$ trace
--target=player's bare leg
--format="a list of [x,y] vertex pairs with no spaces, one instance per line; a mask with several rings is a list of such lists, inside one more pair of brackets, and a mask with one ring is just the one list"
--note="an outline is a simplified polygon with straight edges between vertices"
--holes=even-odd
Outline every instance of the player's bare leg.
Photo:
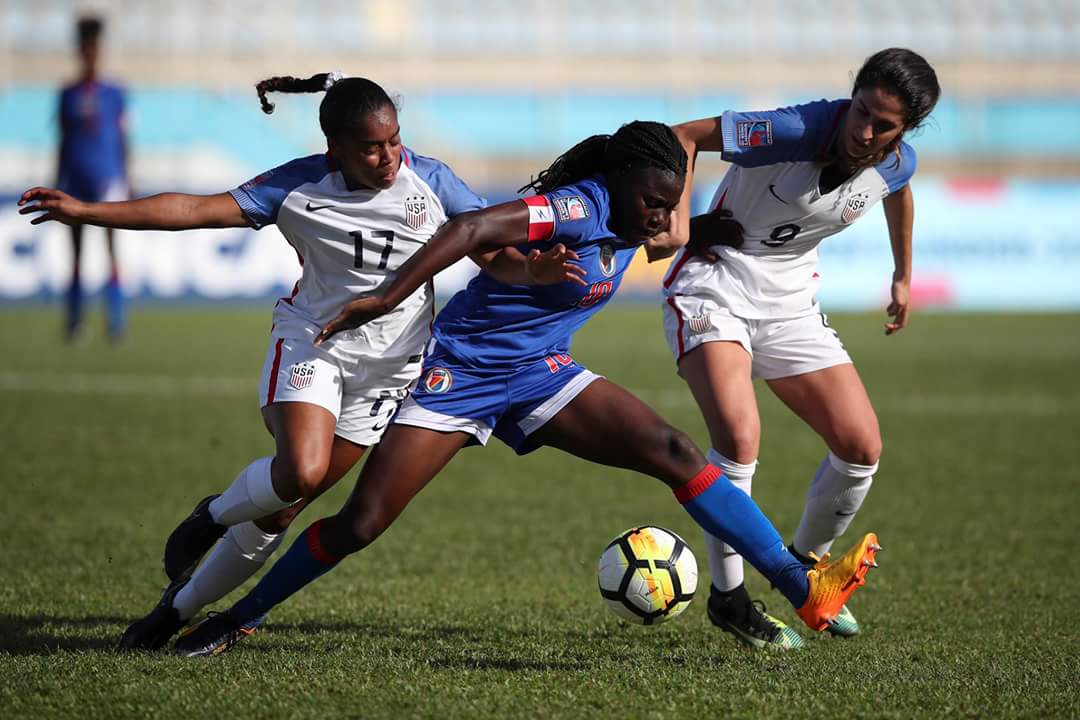
[[119,270],[119,264],[116,247],[114,228],[105,228],[107,251],[110,265],[109,275],[105,289],[106,309],[106,329],[109,340],[114,343],[122,340],[126,325],[126,318],[125,303],[120,283]]
[[805,569],[786,549],[779,535],[746,494],[739,490],[698,450],[689,437],[666,422],[650,408],[626,390],[604,379],[592,383],[541,428],[536,432],[535,440],[591,461],[634,470],[660,479],[673,489],[678,500],[699,525],[735,546],[798,607],[806,601],[808,585]]
[[[830,452],[818,467],[807,493],[804,511],[791,548],[804,559],[825,556],[836,538],[846,530],[869,491],[877,468],[882,446],[878,421],[865,389],[853,365],[846,363],[815,372],[769,381],[769,385],[777,396],[824,439]],[[858,623],[846,606],[827,629],[834,634],[848,636],[858,634]]]
[[65,337],[70,343],[79,340],[83,326],[83,294],[81,280],[81,263],[84,225],[74,223],[70,227],[72,246],[72,270],[71,281],[66,300]]
[[[680,375],[686,380],[706,422],[712,446],[707,453],[707,459],[722,470],[736,487],[751,495],[760,442],[760,419],[752,382],[750,355],[739,342],[717,341],[702,344],[682,357],[679,364]],[[705,540],[711,578],[708,612],[710,620],[744,644],[755,648],[792,649],[803,645],[796,632],[768,613],[761,601],[753,601],[744,585],[743,558],[729,545],[705,532]]]
[[217,601],[238,587],[262,567],[281,544],[285,531],[298,514],[316,497],[327,491],[360,460],[368,447],[334,436],[330,461],[326,476],[315,491],[294,504],[266,517],[231,526],[188,580],[183,577],[169,584],[158,604],[150,613],[129,626],[120,641],[120,649],[158,650],[203,607]]
[[217,614],[185,633],[176,643],[176,653],[189,656],[211,655],[226,651],[242,638],[251,634],[268,611],[307,584],[329,571],[345,556],[366,547],[387,529],[408,504],[465,444],[470,436],[461,432],[443,432],[393,423],[368,459],[346,504],[337,515],[322,519],[310,525],[253,590],[226,613]]

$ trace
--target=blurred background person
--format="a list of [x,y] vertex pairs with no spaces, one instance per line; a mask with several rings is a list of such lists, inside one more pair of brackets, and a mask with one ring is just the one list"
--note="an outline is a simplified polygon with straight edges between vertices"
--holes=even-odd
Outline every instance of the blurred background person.
[[[122,200],[128,198],[125,90],[118,84],[101,79],[99,72],[104,22],[100,17],[84,16],[77,21],[76,29],[79,69],[77,79],[60,92],[58,117],[60,133],[57,179],[57,186],[77,199],[89,202]],[[71,225],[72,273],[67,295],[65,332],[68,340],[73,342],[82,336],[84,295],[81,275],[83,225]],[[120,286],[114,230],[108,227],[105,231],[109,260],[109,273],[104,293],[106,302],[106,326],[109,339],[115,342],[122,338],[125,324],[124,300]]]

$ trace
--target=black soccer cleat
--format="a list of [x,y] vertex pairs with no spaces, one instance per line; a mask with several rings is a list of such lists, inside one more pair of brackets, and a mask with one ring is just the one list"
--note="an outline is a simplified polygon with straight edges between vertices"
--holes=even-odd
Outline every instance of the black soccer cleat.
[[178,611],[173,606],[173,601],[178,592],[187,584],[188,578],[173,581],[165,590],[159,602],[149,614],[131,624],[122,635],[117,645],[118,651],[133,651],[140,650],[153,651],[161,649],[171,638],[186,625],[186,621],[179,618]]
[[796,649],[804,647],[804,641],[796,632],[781,621],[767,613],[764,603],[760,600],[750,601],[748,597],[728,599],[712,587],[707,608],[709,618],[712,624],[733,635],[740,643],[755,649],[780,651]]
[[163,562],[165,572],[171,581],[183,580],[189,578],[202,558],[227,531],[227,527],[215,522],[209,510],[209,504],[220,495],[211,495],[200,501],[188,517],[175,528],[166,541]]
[[221,654],[229,650],[242,639],[255,633],[258,626],[257,622],[242,626],[227,612],[210,612],[205,620],[187,629],[177,640],[174,646],[174,653],[186,657],[208,657]]

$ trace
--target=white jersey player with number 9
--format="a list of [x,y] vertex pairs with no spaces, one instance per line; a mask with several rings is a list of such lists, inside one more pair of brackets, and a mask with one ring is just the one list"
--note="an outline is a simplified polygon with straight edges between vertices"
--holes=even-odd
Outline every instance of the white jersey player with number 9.
[[[725,112],[722,116],[686,123],[674,128],[693,159],[698,151],[719,151],[732,164],[715,195],[709,213],[689,221],[677,235],[691,244],[680,251],[664,280],[664,327],[681,376],[687,381],[708,425],[712,445],[707,458],[749,495],[757,461],[761,429],[751,378],[763,378],[776,395],[824,439],[829,452],[814,474],[791,550],[808,564],[826,552],[851,521],[870,488],[882,447],[876,415],[852,362],[818,305],[818,243],[856,221],[883,200],[895,262],[886,335],[902,329],[907,322],[911,269],[912,195],[908,182],[915,170],[915,152],[902,139],[905,132],[919,126],[932,110],[941,92],[933,69],[916,52],[889,48],[869,57],[856,77],[851,99],[816,102],[764,112]],[[743,586],[742,558],[716,538],[706,537],[712,584],[708,610],[711,621],[749,646],[789,649],[803,641],[752,600]],[[859,626],[846,608],[827,628],[837,635],[856,635]]]
[[[50,220],[132,229],[184,229],[218,227],[262,227],[275,223],[296,252],[303,272],[291,295],[277,302],[259,389],[263,421],[275,438],[276,454],[250,462],[223,493],[205,498],[173,532],[166,543],[164,565],[171,582],[154,611],[130,626],[119,642],[124,649],[160,649],[203,606],[224,596],[253,574],[272,555],[298,511],[342,477],[378,439],[419,373],[434,314],[431,283],[417,290],[391,314],[315,348],[312,340],[349,300],[377,290],[450,218],[486,205],[442,162],[416,154],[402,145],[396,107],[383,88],[370,80],[325,73],[302,79],[275,76],[256,85],[265,113],[274,110],[265,92],[325,92],[318,114],[329,152],[290,161],[228,192],[206,196],[167,193],[128,202],[82,203],[55,189],[35,188],[21,196],[22,214],[41,213],[32,223]],[[472,257],[487,272],[510,284],[560,283],[572,274],[574,253],[557,247],[528,256],[511,248]]]

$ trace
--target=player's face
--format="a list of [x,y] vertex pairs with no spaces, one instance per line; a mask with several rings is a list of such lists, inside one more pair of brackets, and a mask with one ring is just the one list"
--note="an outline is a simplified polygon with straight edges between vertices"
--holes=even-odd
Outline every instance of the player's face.
[[683,190],[684,179],[671,172],[654,168],[623,172],[611,188],[612,217],[615,225],[614,229],[623,240],[632,243],[642,243],[663,232],[668,231],[672,211],[677,205]]
[[349,188],[386,189],[393,185],[400,167],[401,157],[401,146],[400,129],[395,108],[388,105],[364,116],[362,120],[349,132],[338,138],[327,140],[330,152],[340,168]]
[[840,137],[841,148],[847,156],[857,161],[874,156],[889,146],[902,135],[904,128],[904,115],[905,109],[900,98],[879,88],[861,88],[854,96],[846,116]]
[[100,54],[100,43],[98,38],[88,38],[80,43],[79,50],[79,55],[83,66],[84,72],[94,73],[97,67]]

